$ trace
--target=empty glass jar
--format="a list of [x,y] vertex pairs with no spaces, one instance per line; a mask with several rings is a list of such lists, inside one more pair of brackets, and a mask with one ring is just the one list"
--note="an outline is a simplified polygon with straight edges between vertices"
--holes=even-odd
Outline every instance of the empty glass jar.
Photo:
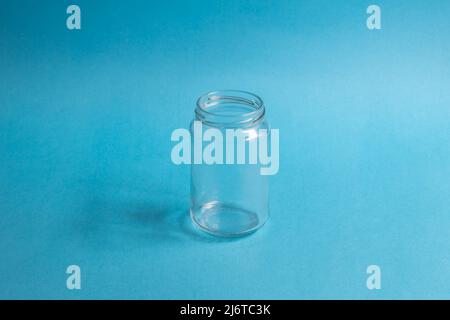
[[241,91],[226,90],[211,92],[199,98],[195,110],[195,117],[190,126],[193,158],[191,169],[191,217],[195,224],[203,230],[215,235],[232,237],[246,235],[259,229],[268,220],[269,210],[269,176],[261,174],[261,163],[259,159],[260,140],[268,142],[270,133],[265,116],[265,107],[262,100],[256,95]]

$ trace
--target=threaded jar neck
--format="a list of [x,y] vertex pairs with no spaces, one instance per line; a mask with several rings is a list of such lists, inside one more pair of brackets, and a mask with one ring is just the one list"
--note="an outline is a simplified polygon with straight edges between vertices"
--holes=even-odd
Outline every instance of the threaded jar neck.
[[202,96],[198,99],[195,111],[196,116],[196,120],[202,121],[206,125],[218,127],[245,127],[254,125],[264,119],[265,112],[265,108],[262,100],[256,95],[248,92],[235,90],[223,90],[210,92]]

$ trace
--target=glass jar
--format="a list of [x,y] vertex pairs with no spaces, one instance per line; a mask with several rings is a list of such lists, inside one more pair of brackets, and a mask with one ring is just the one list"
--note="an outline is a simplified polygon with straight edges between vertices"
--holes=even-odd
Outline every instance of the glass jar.
[[191,124],[190,128],[193,150],[193,159],[191,167],[191,207],[190,212],[193,222],[204,231],[216,235],[228,237],[241,236],[251,233],[262,227],[269,217],[269,176],[261,174],[261,164],[258,160],[258,152],[259,142],[262,137],[268,142],[270,133],[265,116],[265,107],[262,100],[258,96],[244,91],[226,90],[211,92],[199,98],[196,106],[194,119]]

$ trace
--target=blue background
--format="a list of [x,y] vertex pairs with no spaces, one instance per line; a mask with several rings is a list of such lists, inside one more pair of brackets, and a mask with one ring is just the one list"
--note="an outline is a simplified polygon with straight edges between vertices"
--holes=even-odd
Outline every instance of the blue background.
[[[0,1],[0,298],[112,298],[207,299],[450,298],[450,1],[353,1],[86,1]],[[264,99],[272,127],[281,129],[280,173],[271,179],[271,221],[255,235],[239,240],[224,240],[207,237],[196,231],[189,221],[189,166],[174,166],[170,159],[172,129],[188,127],[197,96],[214,89],[244,89],[258,94]],[[382,290],[370,292],[366,287],[366,268],[373,263],[382,268]],[[366,9],[372,2],[382,6],[382,31],[368,31]],[[74,2],[81,7],[82,30],[69,31],[66,27],[66,7]],[[66,288],[66,266],[77,263],[82,271],[82,289],[71,291]]]

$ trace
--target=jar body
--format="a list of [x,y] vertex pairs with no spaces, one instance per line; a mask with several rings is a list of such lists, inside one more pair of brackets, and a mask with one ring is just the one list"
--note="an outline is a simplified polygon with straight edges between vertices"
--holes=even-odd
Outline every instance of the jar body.
[[[255,154],[250,155],[252,142],[258,145],[261,135],[266,135],[265,140],[269,141],[269,128],[263,112],[258,119],[242,123],[238,121],[232,121],[228,118],[222,122],[218,121],[212,122],[197,115],[191,123],[191,135],[194,148],[201,140],[203,153],[208,154],[208,143],[215,142],[213,155],[220,155],[213,161],[197,161],[193,161],[191,167],[191,207],[190,212],[193,222],[203,230],[215,235],[232,237],[246,235],[259,229],[267,221],[269,214],[269,176],[261,174],[261,166],[260,161],[255,161]],[[237,100],[230,104],[229,98],[226,103],[217,106],[213,113],[219,108],[222,112],[241,113],[240,120],[247,111],[240,110],[242,100]],[[214,135],[221,134],[222,138],[209,139],[205,142],[198,137],[200,125],[202,130],[202,137],[206,137],[209,129],[214,129]],[[227,94],[227,98],[243,95],[235,91],[230,94],[229,92],[219,92],[223,95]],[[239,151],[243,151],[242,147],[245,143],[245,159],[239,157]],[[254,119],[258,114],[251,115]],[[242,133],[241,140],[237,138]],[[223,147],[222,151],[216,150]],[[253,155],[253,161],[249,160]]]

